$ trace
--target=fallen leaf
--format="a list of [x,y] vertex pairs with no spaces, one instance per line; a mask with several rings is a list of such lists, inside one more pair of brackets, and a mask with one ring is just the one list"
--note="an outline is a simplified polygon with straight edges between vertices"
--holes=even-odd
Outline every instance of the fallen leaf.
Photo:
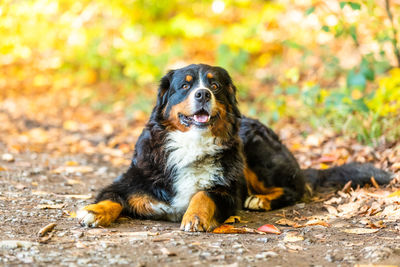
[[226,219],[224,223],[227,224],[239,223],[241,220],[240,216],[231,216],[227,219]]
[[79,249],[83,248],[87,248],[87,244],[86,246],[83,242],[80,241],[77,241],[76,244],[76,248],[80,248]]
[[320,163],[329,163],[334,162],[338,159],[333,155],[323,155],[319,160]]
[[398,190],[394,192],[387,196],[390,197],[400,197],[400,190]]
[[374,233],[378,231],[379,231],[379,229],[363,228],[352,228],[350,229],[343,229],[342,232],[344,232],[354,234],[367,234]]
[[67,166],[77,166],[80,164],[78,162],[74,161],[68,161],[64,163],[66,167]]
[[330,227],[330,224],[324,221],[316,219],[311,219],[313,220],[310,220],[303,225],[306,226],[311,226],[320,225],[326,227]]
[[352,181],[348,181],[343,187],[341,191],[341,192],[348,193],[350,192]]
[[73,211],[70,212],[65,210],[63,212],[68,216],[71,218],[76,218],[76,213]]
[[250,233],[265,234],[264,232],[257,230],[245,227],[235,227],[231,225],[227,225],[225,224],[218,227],[213,230],[213,233],[220,234],[239,234]]
[[289,226],[294,227],[296,228],[301,227],[303,226],[295,222],[285,218],[283,218],[275,222],[276,224],[284,226]]
[[303,241],[304,239],[304,237],[298,233],[296,232],[288,232],[285,236],[283,241],[286,242],[292,242]]
[[64,204],[43,204],[39,205],[35,208],[42,209],[60,209],[64,207],[66,205]]
[[320,163],[319,168],[323,170],[326,169],[330,168],[330,165],[324,163]]
[[338,212],[336,208],[330,205],[324,205],[324,206],[327,210],[329,214],[336,215],[338,214]]
[[397,163],[393,163],[391,167],[394,171],[396,171],[400,170],[400,162],[395,162]]
[[378,221],[374,223],[372,222],[368,222],[368,226],[373,229],[378,229],[385,228],[387,227],[381,219],[380,221]]
[[68,185],[83,184],[81,185],[85,184],[81,181],[74,179],[67,179],[67,183]]
[[269,224],[266,224],[262,226],[257,229],[257,230],[261,232],[275,234],[279,234],[277,235],[281,234],[281,232],[278,228],[273,225]]
[[41,238],[42,237],[53,230],[57,224],[55,223],[51,223],[47,225],[39,230],[38,234]]

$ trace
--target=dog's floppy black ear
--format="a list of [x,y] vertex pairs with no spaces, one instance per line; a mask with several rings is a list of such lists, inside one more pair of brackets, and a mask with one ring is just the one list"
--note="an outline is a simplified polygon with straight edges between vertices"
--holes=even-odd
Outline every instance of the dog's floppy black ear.
[[237,89],[235,85],[234,85],[231,77],[228,72],[228,71],[221,67],[216,67],[223,75],[227,83],[228,89],[228,98],[233,108],[233,112],[236,117],[240,118],[241,116],[241,114],[238,107],[238,104],[236,96]]
[[237,89],[235,85],[233,83],[231,79],[230,84],[230,91],[231,89],[230,96],[230,100],[233,105],[233,113],[234,113],[236,117],[240,118],[241,116],[241,114],[238,107],[238,103],[236,95]]
[[163,106],[166,102],[167,95],[166,93],[170,87],[173,74],[174,74],[174,70],[171,70],[161,79],[158,92],[157,103],[158,106]]

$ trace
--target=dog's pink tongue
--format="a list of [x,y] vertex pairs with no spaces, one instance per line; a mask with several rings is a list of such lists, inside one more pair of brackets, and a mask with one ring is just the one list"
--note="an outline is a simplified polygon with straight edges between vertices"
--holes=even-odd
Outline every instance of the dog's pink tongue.
[[209,121],[209,116],[207,115],[194,115],[194,119],[196,122],[205,123]]

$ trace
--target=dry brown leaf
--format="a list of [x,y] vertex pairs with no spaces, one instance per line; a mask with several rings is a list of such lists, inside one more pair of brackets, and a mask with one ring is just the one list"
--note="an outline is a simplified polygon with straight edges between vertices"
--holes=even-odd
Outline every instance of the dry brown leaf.
[[289,226],[294,227],[296,228],[301,227],[303,226],[295,222],[285,218],[283,218],[275,222],[276,224],[284,226]]
[[64,207],[66,205],[64,204],[43,204],[39,205],[35,208],[42,209],[60,209]]
[[289,232],[285,235],[284,240],[284,242],[292,242],[303,241],[304,239],[304,237],[297,232]]
[[327,210],[329,214],[336,215],[338,214],[338,212],[336,208],[330,205],[324,205],[324,206]]
[[330,224],[324,221],[316,219],[311,219],[313,220],[310,220],[303,225],[306,226],[313,226],[318,225],[326,227],[330,227]]
[[379,229],[363,228],[353,228],[349,229],[344,229],[340,231],[353,234],[367,234],[374,233],[378,231],[379,231]]
[[264,232],[258,231],[257,230],[245,227],[235,227],[231,225],[227,225],[225,224],[218,227],[213,230],[213,233],[220,234],[239,234],[250,233],[265,234]]
[[81,185],[85,184],[81,181],[74,179],[67,179],[67,183],[68,185],[83,184]]
[[385,228],[387,227],[381,219],[380,221],[374,222],[376,223],[370,222],[369,221],[368,226],[373,229],[378,229]]
[[343,187],[341,191],[345,193],[349,193],[351,188],[352,181],[348,181]]
[[55,223],[51,223],[47,225],[39,230],[38,234],[41,238],[42,237],[53,230],[57,224]]

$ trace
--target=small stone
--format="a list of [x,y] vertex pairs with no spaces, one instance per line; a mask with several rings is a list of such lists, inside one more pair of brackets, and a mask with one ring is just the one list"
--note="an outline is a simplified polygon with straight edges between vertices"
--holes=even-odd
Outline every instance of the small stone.
[[29,248],[36,244],[36,243],[28,241],[14,240],[2,240],[4,241],[0,241],[0,248],[5,249],[26,248]]
[[3,153],[1,159],[4,161],[9,162],[13,162],[15,160],[13,155],[8,153]]
[[258,239],[256,241],[260,243],[267,243],[268,242],[268,238],[264,237],[260,238],[256,238]]
[[386,259],[389,255],[393,253],[393,250],[387,247],[371,246],[370,246],[362,249],[363,254],[365,259],[369,259],[374,262],[382,261],[382,260]]
[[232,247],[233,249],[242,248],[243,246],[242,245],[237,243],[238,244],[234,244]]
[[211,253],[206,251],[205,251],[201,253],[200,256],[201,257],[206,259],[211,256]]
[[275,252],[271,251],[267,251],[263,252],[258,254],[257,253],[255,257],[258,259],[277,257],[279,255]]

